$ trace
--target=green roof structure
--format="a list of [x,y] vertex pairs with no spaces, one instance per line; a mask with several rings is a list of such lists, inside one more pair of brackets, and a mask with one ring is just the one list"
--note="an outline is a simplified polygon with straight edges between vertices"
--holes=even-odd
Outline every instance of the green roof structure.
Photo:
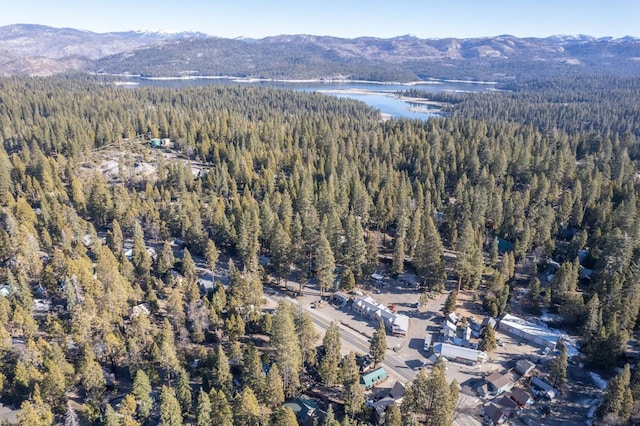
[[388,376],[384,368],[380,367],[380,368],[374,370],[361,376],[361,385],[368,389],[373,387],[380,383],[384,382],[388,377]]

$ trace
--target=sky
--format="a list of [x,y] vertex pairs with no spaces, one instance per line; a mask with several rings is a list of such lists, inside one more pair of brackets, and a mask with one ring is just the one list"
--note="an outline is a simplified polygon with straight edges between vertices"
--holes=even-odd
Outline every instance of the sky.
[[99,32],[138,30],[195,31],[226,38],[245,37],[256,38],[284,34],[327,35],[350,38],[365,36],[386,38],[409,34],[422,38],[467,38],[508,34],[520,37],[544,37],[552,35],[579,35],[622,37],[627,35],[640,37],[640,0],[418,0],[218,0],[0,0],[0,26],[23,23],[73,28]]

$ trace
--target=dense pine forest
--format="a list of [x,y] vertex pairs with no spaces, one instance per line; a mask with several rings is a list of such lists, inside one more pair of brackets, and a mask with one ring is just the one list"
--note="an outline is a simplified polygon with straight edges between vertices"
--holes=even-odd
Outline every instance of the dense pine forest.
[[[419,274],[425,294],[455,288],[474,294],[494,318],[509,310],[510,293],[517,287],[529,288],[524,308],[533,313],[543,310],[559,314],[568,333],[579,337],[586,364],[605,372],[625,366],[627,345],[634,342],[640,302],[640,258],[637,171],[640,158],[639,79],[604,77],[541,80],[515,83],[502,92],[448,96],[447,117],[426,120],[381,120],[378,112],[358,102],[309,93],[263,88],[216,86],[179,89],[117,87],[102,79],[76,75],[57,78],[0,78],[0,282],[0,389],[3,402],[23,407],[19,422],[25,425],[89,422],[109,424],[297,425],[282,402],[301,393],[305,366],[316,364],[316,334],[308,313],[282,301],[271,315],[260,312],[267,275],[283,280],[295,269],[302,281],[315,280],[322,289],[333,288],[335,278],[347,290],[377,269],[380,255],[391,257],[396,274],[410,267]],[[341,389],[346,424],[367,424],[354,358],[326,357],[318,367],[324,385]],[[427,378],[422,373],[408,392],[401,412],[388,416],[407,425],[426,388],[443,389],[444,369],[436,366]],[[616,379],[628,410],[619,408],[613,390],[599,413],[631,417],[634,398],[640,399],[640,380],[627,367]],[[213,275],[224,258],[230,284],[201,288],[198,267]],[[444,392],[445,410],[427,409],[428,424],[449,424],[454,390]],[[537,279],[551,261],[560,264],[550,284]],[[170,138],[173,149],[150,149],[150,138]],[[341,344],[327,331],[324,351]],[[43,313],[33,299],[50,301],[52,307]],[[150,174],[136,173],[141,163],[150,164]],[[456,254],[455,261],[445,265],[445,250]],[[105,173],[104,163],[118,164],[115,173]],[[332,406],[323,424],[335,425]],[[104,402],[119,394],[119,405]],[[257,342],[252,335],[270,336]]]

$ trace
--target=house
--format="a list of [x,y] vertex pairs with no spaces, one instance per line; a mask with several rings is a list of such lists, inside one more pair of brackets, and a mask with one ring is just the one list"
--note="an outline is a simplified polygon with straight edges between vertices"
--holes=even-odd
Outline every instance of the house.
[[360,384],[366,389],[370,389],[383,382],[388,378],[387,374],[384,368],[380,366],[380,368],[374,370],[361,376]]
[[508,419],[508,415],[502,411],[499,407],[492,403],[489,403],[484,409],[484,415],[487,419],[490,425],[497,425],[502,424]]
[[498,248],[499,253],[503,254],[508,251],[512,251],[513,249],[514,244],[511,242],[502,238],[497,238]]
[[376,401],[368,403],[366,404],[373,409],[374,418],[377,424],[382,424],[384,421],[384,417],[386,409],[393,404],[400,405],[404,396],[406,392],[406,388],[402,383],[398,381],[394,385],[387,395],[380,399]]
[[534,404],[534,400],[530,393],[523,389],[519,388],[514,388],[509,397],[520,406],[522,407]]
[[150,147],[153,148],[158,148],[162,146],[162,142],[161,139],[157,138],[154,138],[150,140]]
[[443,340],[445,340],[452,339],[456,337],[457,328],[456,325],[448,320],[444,320],[442,324],[441,331],[443,335]]
[[482,328],[489,327],[490,327],[495,329],[497,324],[495,320],[496,319],[494,319],[490,317],[485,317],[482,322]]
[[469,324],[463,330],[463,338],[465,341],[469,341],[471,338],[472,334],[472,330]]
[[299,397],[285,402],[284,406],[292,410],[296,416],[297,419],[300,425],[313,425],[316,417],[316,413],[318,410],[318,405],[312,400],[308,398],[303,397]]
[[409,327],[409,317],[405,315],[401,314],[395,314],[392,322],[391,327],[392,335],[399,336],[403,337],[407,335]]
[[398,282],[402,284],[405,287],[414,288],[419,286],[419,282],[418,278],[415,274],[403,273],[404,274],[400,274],[397,278]]
[[482,423],[481,423],[470,415],[461,413],[456,413],[455,419],[453,421],[452,425],[455,426],[482,426]]
[[455,326],[460,319],[460,317],[454,312],[447,314],[446,317],[447,321],[448,321],[454,324]]
[[370,277],[374,282],[379,284],[380,283],[384,280],[384,276],[379,271],[375,270],[373,274],[370,275]]
[[486,380],[489,386],[489,391],[496,395],[510,391],[514,385],[511,371],[509,371],[505,373],[500,373],[496,372],[487,377]]
[[142,303],[131,308],[130,311],[130,317],[133,318],[137,317],[141,315],[149,316],[150,315],[150,311],[147,303]]
[[549,384],[543,380],[538,377],[533,377],[531,381],[531,387],[534,394],[543,396],[549,399],[554,399],[559,392]]
[[384,419],[385,413],[388,407],[395,403],[394,399],[389,396],[387,396],[374,402],[369,404],[373,411],[373,416],[376,423],[380,425],[384,423]]
[[493,401],[487,405],[484,409],[485,416],[488,417],[489,424],[495,425],[502,424],[516,413],[518,406],[514,401],[504,396]]
[[529,374],[535,369],[536,365],[533,363],[527,360],[519,360],[516,364],[514,371],[519,375],[522,376],[526,376]]
[[346,305],[347,304],[349,300],[349,296],[343,293],[339,292],[335,292],[332,297],[336,304],[342,307]]
[[34,315],[38,314],[40,315],[48,313],[51,309],[51,301],[46,299],[33,299],[33,303],[32,307],[33,313]]
[[7,285],[4,285],[0,286],[0,295],[4,296],[5,297],[9,297],[13,292],[13,290],[11,286]]
[[394,384],[394,385],[390,392],[390,396],[396,401],[400,402],[405,395],[406,393],[406,387],[402,382],[398,381]]
[[[157,254],[156,250],[152,247],[146,247],[146,250],[149,256],[154,260],[156,260],[157,256]],[[128,248],[130,249],[125,250],[124,254],[130,262],[131,261],[133,260],[133,248]]]
[[462,347],[446,343],[439,343],[434,346],[434,353],[438,355],[454,361],[470,364],[483,363],[488,359],[487,354],[484,352],[469,348]]
[[546,325],[539,325],[509,314],[505,314],[500,321],[499,326],[500,331],[514,336],[522,338],[537,346],[550,348],[555,351],[558,341],[565,336],[557,331],[547,328]]

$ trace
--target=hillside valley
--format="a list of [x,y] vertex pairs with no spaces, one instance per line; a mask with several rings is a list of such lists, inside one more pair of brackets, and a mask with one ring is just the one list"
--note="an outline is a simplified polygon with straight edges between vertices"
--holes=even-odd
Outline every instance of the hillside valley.
[[13,25],[0,28],[0,51],[7,52],[0,64],[0,73],[7,75],[48,75],[71,71],[81,71],[114,74],[124,73],[158,77],[226,76],[287,79],[347,79],[381,81],[410,81],[431,78],[510,81],[534,76],[603,74],[608,75],[631,75],[640,72],[640,40],[630,37],[615,39],[584,36],[557,36],[545,38],[519,38],[507,35],[492,37],[464,39],[422,39],[409,35],[386,39],[367,37],[348,39],[324,36],[302,35],[285,35],[256,39],[227,39],[207,36],[199,33],[179,33],[175,34],[138,32],[102,33],[28,25]]

